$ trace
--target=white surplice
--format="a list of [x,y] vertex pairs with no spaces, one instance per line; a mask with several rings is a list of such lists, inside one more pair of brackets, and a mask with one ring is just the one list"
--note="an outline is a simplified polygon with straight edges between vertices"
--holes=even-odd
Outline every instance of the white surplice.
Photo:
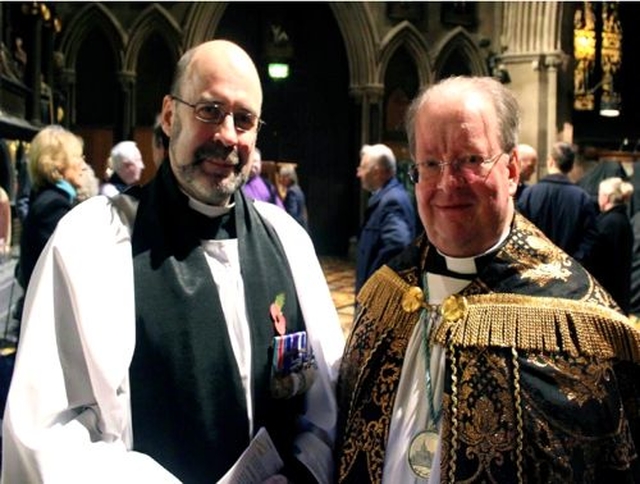
[[[133,271],[129,228],[106,197],[98,196],[83,202],[62,219],[39,260],[27,292],[18,352],[3,424],[2,483],[161,483],[179,481],[150,457],[131,450],[133,443],[128,372],[135,346],[135,319]],[[334,305],[311,241],[306,232],[278,206],[255,201],[256,208],[278,233],[292,271],[298,297],[318,366],[317,378],[307,394],[306,419],[332,440],[335,434],[336,412],[334,388],[344,340]],[[298,458],[319,475],[331,475],[333,465],[331,451],[315,433],[304,432],[295,441],[301,452]]]

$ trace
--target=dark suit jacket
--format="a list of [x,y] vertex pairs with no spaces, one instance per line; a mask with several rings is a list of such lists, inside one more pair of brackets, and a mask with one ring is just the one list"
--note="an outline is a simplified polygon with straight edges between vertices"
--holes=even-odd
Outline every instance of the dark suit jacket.
[[360,289],[368,277],[376,270],[404,249],[412,240],[415,236],[415,225],[416,217],[414,207],[405,189],[397,179],[393,178],[369,199],[364,222],[358,242],[356,269],[356,293]]
[[286,211],[302,226],[308,231],[308,220],[305,196],[301,188],[296,184],[288,186],[285,198],[283,202]]
[[50,184],[36,193],[32,193],[27,217],[24,223],[20,243],[20,250],[19,269],[17,273],[19,284],[26,289],[39,256],[56,227],[60,219],[70,211],[73,205],[69,194],[60,188]]
[[572,183],[566,175],[554,174],[545,177],[536,184],[526,188],[518,201],[518,210],[539,228],[557,245],[574,258],[588,267],[597,236],[596,221],[598,211],[595,203],[585,190]]

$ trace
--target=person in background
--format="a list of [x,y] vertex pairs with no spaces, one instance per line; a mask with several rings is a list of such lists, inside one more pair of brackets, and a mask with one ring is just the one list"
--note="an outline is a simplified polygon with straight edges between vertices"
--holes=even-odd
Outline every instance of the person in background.
[[16,170],[17,186],[15,202],[15,211],[21,223],[24,224],[29,210],[29,201],[32,188],[31,181],[29,175],[29,164],[27,150],[24,142],[19,142],[16,152]]
[[137,145],[134,141],[121,141],[112,148],[108,162],[108,165],[112,171],[107,182],[100,187],[100,194],[112,197],[120,193],[139,182],[144,166],[141,153]]
[[573,147],[565,142],[555,142],[547,161],[548,174],[534,185],[526,188],[517,202],[519,211],[545,233],[548,238],[571,256],[589,268],[592,261],[592,254],[597,237],[596,220],[598,212],[597,207],[587,192],[569,180],[568,174],[573,167],[576,153]]
[[51,125],[38,132],[31,142],[28,169],[32,187],[28,213],[22,228],[17,276],[19,284],[26,290],[29,284],[33,270],[42,251],[61,219],[69,212],[76,202],[78,192],[83,182],[83,171],[86,165],[83,154],[84,146],[83,140],[78,136],[58,125]]
[[[228,472],[253,439],[267,433],[280,458],[267,472],[297,482],[332,482],[333,461],[332,452],[336,421],[335,380],[344,342],[338,316],[310,237],[285,211],[267,203],[247,200],[242,191],[261,122],[262,90],[256,65],[239,45],[223,40],[212,40],[187,50],[178,62],[170,93],[163,98],[161,120],[170,138],[169,155],[151,181],[112,198],[96,196],[80,204],[62,220],[44,252],[29,288],[20,344],[3,423],[3,483],[60,482],[217,483]],[[260,440],[257,447],[263,452],[269,448]]]
[[50,125],[38,132],[32,140],[28,160],[28,168],[31,190],[27,215],[23,223],[20,241],[20,255],[15,270],[16,279],[24,291],[16,303],[13,316],[17,321],[21,320],[25,299],[25,294],[38,258],[59,222],[71,209],[77,201],[77,195],[83,181],[82,171],[86,165],[83,154],[84,144],[82,139],[59,125]]
[[88,163],[85,163],[82,172],[82,177],[80,185],[77,191],[76,203],[79,203],[99,194],[100,186],[100,182],[93,169]]
[[360,152],[360,162],[356,173],[363,189],[371,193],[358,240],[356,263],[356,293],[360,290],[367,278],[376,270],[408,246],[415,236],[415,210],[406,190],[396,177],[396,159],[391,149],[383,144],[363,145]]
[[518,159],[520,163],[520,177],[515,197],[516,204],[525,188],[529,186],[528,183],[536,170],[538,162],[538,155],[536,149],[527,144],[522,143],[518,145],[517,150]]
[[418,211],[425,230],[404,252],[374,273],[359,293],[356,318],[342,360],[338,385],[339,414],[337,460],[337,483],[484,482],[511,484],[515,482],[636,482],[640,468],[637,450],[640,440],[640,396],[634,383],[640,369],[640,332],[633,328],[609,295],[583,267],[547,239],[541,231],[515,210],[514,197],[520,173],[516,150],[520,121],[517,99],[505,85],[490,77],[449,77],[425,89],[409,106],[406,125]]
[[631,272],[634,236],[628,213],[628,204],[633,194],[633,185],[617,176],[600,181],[598,199],[600,211],[596,221],[598,236],[590,271],[602,285],[611,295],[625,313],[630,314]]
[[4,262],[11,252],[12,229],[11,210],[11,201],[7,193],[4,188],[0,186],[0,262]]
[[636,324],[640,324],[640,212],[636,212],[631,218],[631,223],[634,239],[632,256],[631,273],[630,304],[630,317]]
[[251,158],[251,169],[248,180],[243,187],[245,195],[255,200],[259,200],[275,204],[284,209],[284,205],[278,194],[277,189],[269,180],[261,176],[262,160],[260,150],[256,147],[253,152]]
[[304,193],[298,183],[298,179],[295,165],[288,163],[280,165],[278,172],[280,181],[285,189],[285,194],[283,203],[286,211],[307,231],[309,230],[307,209],[305,197]]
[[159,167],[168,155],[169,139],[162,126],[161,120],[158,117],[152,131],[152,156],[155,167]]

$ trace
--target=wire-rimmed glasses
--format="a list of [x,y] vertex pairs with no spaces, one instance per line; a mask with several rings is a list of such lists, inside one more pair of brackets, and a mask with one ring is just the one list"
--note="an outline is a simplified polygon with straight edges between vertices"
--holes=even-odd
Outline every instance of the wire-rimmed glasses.
[[446,162],[435,160],[428,160],[412,164],[408,169],[407,173],[410,179],[414,183],[418,183],[420,179],[430,183],[435,183],[439,178],[444,170],[444,166],[451,166],[465,175],[473,175],[480,176],[484,175],[485,167],[495,162],[505,153],[501,152],[487,159],[479,155],[469,155],[450,162]]
[[259,131],[262,125],[266,123],[253,113],[243,110],[234,112],[226,111],[221,103],[213,102],[204,102],[190,103],[172,94],[172,99],[192,108],[196,119],[204,123],[216,125],[220,125],[228,115],[232,116],[235,128],[238,132],[245,132],[253,130]]

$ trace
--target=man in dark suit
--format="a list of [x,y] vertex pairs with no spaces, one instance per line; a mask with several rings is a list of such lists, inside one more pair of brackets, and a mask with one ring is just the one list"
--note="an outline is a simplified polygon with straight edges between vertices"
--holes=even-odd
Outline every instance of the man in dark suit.
[[376,270],[405,248],[415,236],[415,210],[406,190],[396,177],[396,159],[391,149],[383,144],[363,145],[360,154],[360,164],[357,170],[357,176],[360,180],[363,189],[372,193],[367,206],[364,223],[359,236],[356,265],[356,293],[360,289],[369,276]]
[[539,228],[557,245],[588,268],[592,251],[597,238],[596,219],[598,211],[596,204],[586,191],[569,180],[568,174],[573,167],[576,152],[571,145],[565,142],[556,142],[553,146],[547,162],[548,175],[535,184],[525,189],[518,201],[518,210]]

